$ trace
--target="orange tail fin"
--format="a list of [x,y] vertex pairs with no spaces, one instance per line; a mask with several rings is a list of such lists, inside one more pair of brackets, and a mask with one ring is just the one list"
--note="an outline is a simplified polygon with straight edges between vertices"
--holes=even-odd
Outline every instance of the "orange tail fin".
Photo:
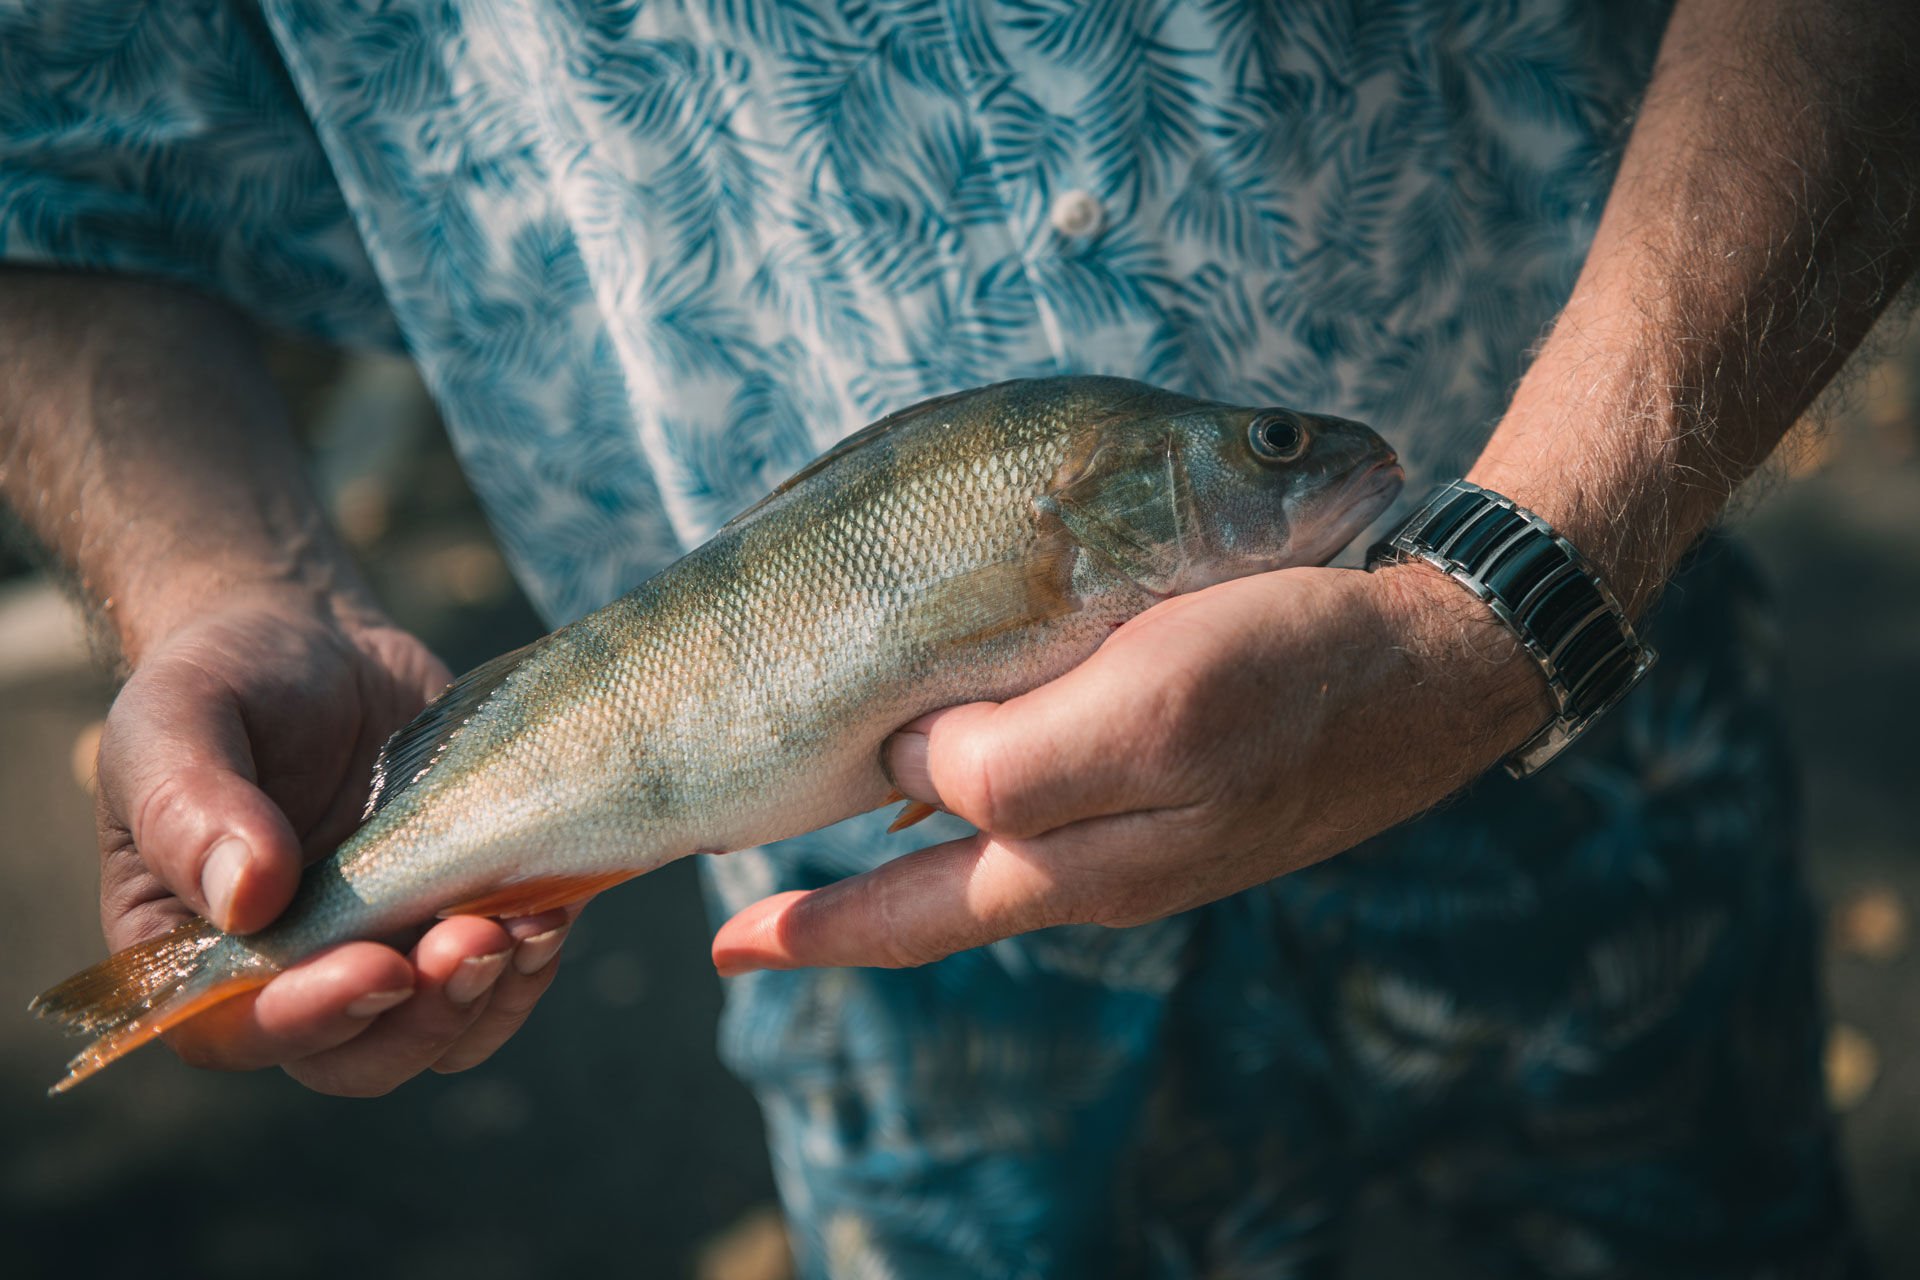
[[161,936],[129,948],[47,990],[30,1002],[29,1011],[94,1038],[68,1065],[68,1074],[49,1091],[60,1094],[147,1042],[226,1001],[265,984],[274,974],[250,953],[220,945],[227,937],[205,920],[193,920]]

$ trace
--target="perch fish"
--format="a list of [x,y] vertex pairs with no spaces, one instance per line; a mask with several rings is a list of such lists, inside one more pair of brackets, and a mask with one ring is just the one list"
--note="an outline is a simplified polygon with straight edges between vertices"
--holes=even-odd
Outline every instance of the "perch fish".
[[930,400],[881,420],[843,441],[683,558],[605,608],[462,676],[382,749],[361,828],[306,874],[291,906],[270,928],[239,937],[199,919],[121,952],[37,997],[33,1011],[93,1038],[54,1089],[64,1090],[159,1034],[266,982],[284,967],[342,940],[388,935],[440,915],[522,916],[565,904],[694,852],[745,848],[810,831],[897,800],[881,768],[882,742],[899,726],[945,705],[1008,698],[1062,675],[1089,656],[1114,629],[1160,600],[1251,573],[1327,562],[1390,503],[1402,481],[1392,449],[1359,423],[1279,408],[1230,408],[1113,377],[1063,377],[1003,383]]

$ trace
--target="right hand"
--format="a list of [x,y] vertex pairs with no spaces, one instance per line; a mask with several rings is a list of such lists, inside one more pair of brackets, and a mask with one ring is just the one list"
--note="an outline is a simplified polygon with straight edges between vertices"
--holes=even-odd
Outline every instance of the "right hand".
[[[449,671],[416,639],[369,610],[288,588],[260,588],[224,596],[145,647],[105,722],[98,760],[103,929],[114,950],[157,935],[198,913],[231,933],[259,931],[287,907],[306,863],[328,854],[357,826],[378,747],[448,683]],[[198,1065],[231,1070],[276,1065],[320,1092],[358,1096],[381,1095],[424,1069],[459,1071],[484,1060],[518,1029],[553,976],[556,952],[577,907],[514,921],[453,917],[424,930],[406,953],[367,940],[341,944],[289,968],[248,999],[235,1000],[167,1036],[178,1053]]]

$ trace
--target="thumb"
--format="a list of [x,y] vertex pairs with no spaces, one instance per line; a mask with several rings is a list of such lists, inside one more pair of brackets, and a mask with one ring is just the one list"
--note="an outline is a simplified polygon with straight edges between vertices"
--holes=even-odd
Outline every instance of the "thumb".
[[[256,786],[252,751],[240,709],[226,683],[188,663],[159,663],[137,672],[115,701],[102,736],[98,766],[102,852],[107,859],[131,853],[178,898],[229,932],[249,932],[265,926],[287,906],[298,884],[302,865],[298,840],[281,809]],[[121,945],[109,920],[109,940]]]
[[1166,781],[1155,745],[1166,737],[1168,702],[1152,676],[1134,671],[1131,663],[1109,660],[1103,652],[1068,674],[1004,703],[974,703],[937,711],[904,727],[885,742],[882,759],[895,786],[910,798],[943,808],[985,831],[1006,837],[1027,838],[1082,820],[1128,812],[1152,804]]
[[829,966],[911,967],[1060,921],[1054,918],[1055,882],[1049,870],[1026,849],[981,835],[922,849],[821,889],[778,894],[750,905],[725,923],[713,941],[712,960],[723,978],[755,970]]

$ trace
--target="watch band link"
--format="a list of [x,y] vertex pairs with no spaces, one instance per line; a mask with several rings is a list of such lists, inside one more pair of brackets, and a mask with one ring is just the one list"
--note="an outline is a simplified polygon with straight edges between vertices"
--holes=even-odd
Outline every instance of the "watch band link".
[[1440,485],[1395,532],[1368,552],[1368,567],[1411,560],[1424,561],[1467,586],[1510,628],[1543,670],[1557,709],[1553,719],[1503,763],[1516,779],[1537,771],[1566,748],[1644,676],[1658,656],[1640,641],[1617,600],[1581,554],[1541,518],[1505,497],[1461,479]]

